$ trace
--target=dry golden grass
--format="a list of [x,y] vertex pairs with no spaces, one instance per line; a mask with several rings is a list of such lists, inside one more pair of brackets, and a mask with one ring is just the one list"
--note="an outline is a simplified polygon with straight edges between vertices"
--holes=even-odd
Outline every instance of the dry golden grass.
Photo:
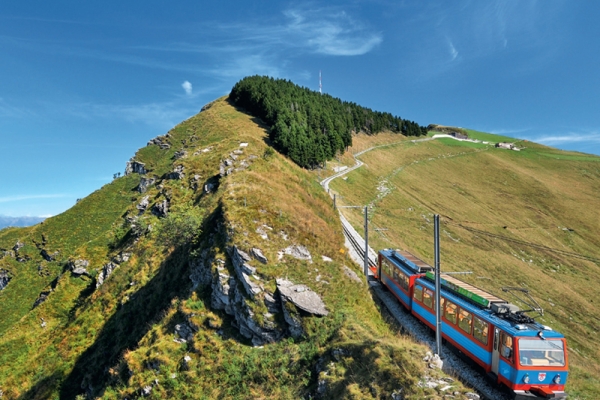
[[[565,334],[569,340],[571,373],[567,388],[575,398],[600,398],[600,351],[598,346],[600,323],[600,306],[597,298],[600,267],[599,263],[525,245],[531,243],[559,250],[600,258],[600,219],[597,214],[600,207],[600,158],[574,153],[561,152],[531,143],[525,151],[515,152],[487,147],[469,147],[446,141],[432,141],[415,144],[410,143],[374,150],[359,157],[367,165],[350,173],[347,180],[336,179],[330,187],[341,195],[343,204],[370,204],[370,226],[389,230],[370,234],[370,242],[375,250],[390,247],[407,249],[433,263],[433,213],[441,214],[441,255],[442,269],[448,271],[474,271],[464,279],[509,300],[516,301],[500,289],[504,286],[526,286],[545,309],[545,315],[538,320]],[[363,217],[356,211],[349,210],[345,213],[360,232]],[[515,240],[503,240],[477,231],[482,231]],[[383,183],[389,190],[383,192],[377,189]]]

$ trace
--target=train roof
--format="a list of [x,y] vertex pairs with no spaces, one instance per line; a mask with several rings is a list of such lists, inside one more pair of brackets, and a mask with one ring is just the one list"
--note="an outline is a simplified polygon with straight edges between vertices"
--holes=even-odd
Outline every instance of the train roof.
[[432,271],[433,267],[423,261],[411,253],[407,251],[388,249],[386,249],[379,252],[392,261],[397,264],[399,264],[417,273],[423,273],[427,271]]
[[[565,336],[560,333],[552,330],[552,329],[537,322],[522,324],[501,317],[494,313],[491,308],[479,306],[452,291],[442,287],[442,296],[453,302],[462,308],[468,310],[474,314],[498,327],[508,333],[514,336],[529,337],[537,336],[541,330],[545,338],[562,338]],[[426,287],[435,292],[435,284],[428,279],[424,278],[418,278],[416,283]],[[465,282],[459,281],[463,284],[468,285]],[[444,277],[443,273],[440,277]],[[502,302],[507,303],[503,299]]]

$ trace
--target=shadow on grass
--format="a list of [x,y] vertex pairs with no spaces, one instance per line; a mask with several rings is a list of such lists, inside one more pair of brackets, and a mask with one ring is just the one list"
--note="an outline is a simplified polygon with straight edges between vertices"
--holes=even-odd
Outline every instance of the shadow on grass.
[[[161,320],[174,298],[186,298],[190,294],[191,282],[189,276],[189,245],[184,245],[176,249],[163,261],[157,274],[143,287],[139,290],[109,318],[96,340],[77,360],[71,372],[65,379],[60,388],[60,399],[73,399],[80,394],[85,394],[90,398],[101,397],[106,389],[111,383],[110,368],[116,366],[125,352],[136,348],[139,342],[149,330],[153,324]],[[222,215],[219,207],[206,217],[202,229],[205,234],[210,234],[212,226],[218,218]]]
[[39,381],[29,390],[25,393],[19,397],[19,399],[36,400],[43,400],[51,398],[57,383],[63,378],[63,374],[59,372],[56,372],[51,375],[44,378]]

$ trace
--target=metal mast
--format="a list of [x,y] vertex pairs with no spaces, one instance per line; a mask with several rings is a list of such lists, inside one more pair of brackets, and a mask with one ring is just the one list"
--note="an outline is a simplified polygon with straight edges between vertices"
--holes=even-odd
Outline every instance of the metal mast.
[[319,93],[322,94],[322,82],[321,69],[319,72]]

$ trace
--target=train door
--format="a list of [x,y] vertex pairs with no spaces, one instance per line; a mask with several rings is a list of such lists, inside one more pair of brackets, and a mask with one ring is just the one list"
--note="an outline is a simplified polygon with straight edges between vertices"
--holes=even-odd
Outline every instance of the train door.
[[382,261],[382,256],[380,253],[378,256],[378,261],[376,275],[377,275],[376,278],[380,281],[382,280],[381,275],[381,267],[383,260]]
[[498,375],[499,361],[500,332],[498,328],[494,328],[494,337],[493,341],[492,358],[492,363],[491,370],[494,374]]

